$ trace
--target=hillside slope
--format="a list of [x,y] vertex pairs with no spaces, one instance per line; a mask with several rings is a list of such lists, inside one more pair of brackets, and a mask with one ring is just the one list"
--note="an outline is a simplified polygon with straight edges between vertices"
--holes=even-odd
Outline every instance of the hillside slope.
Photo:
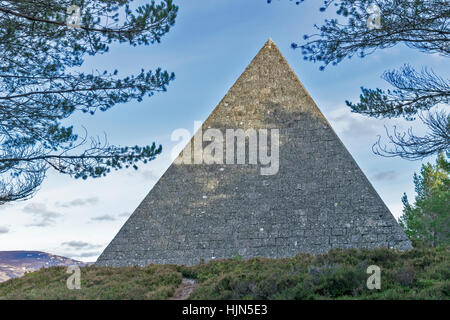
[[45,268],[57,266],[63,266],[74,265],[85,266],[86,264],[82,262],[68,258],[38,251],[0,251],[0,282],[13,278],[21,277],[24,273],[36,271],[42,268]]
[[[181,289],[183,279],[195,279],[196,283],[194,291],[190,294],[189,299],[450,299],[450,247],[438,249],[414,249],[410,251],[400,252],[384,249],[362,250],[333,250],[327,254],[314,256],[303,254],[292,258],[280,259],[268,259],[256,258],[244,261],[239,258],[215,261],[190,267],[170,265],[152,265],[145,267],[124,267],[118,268],[89,266],[81,268],[81,290],[69,290],[66,286],[68,275],[65,267],[54,267],[27,274],[20,278],[10,280],[0,284],[0,299],[168,299]],[[369,275],[366,271],[369,265],[378,265],[381,269],[381,290],[370,290],[365,286]]]

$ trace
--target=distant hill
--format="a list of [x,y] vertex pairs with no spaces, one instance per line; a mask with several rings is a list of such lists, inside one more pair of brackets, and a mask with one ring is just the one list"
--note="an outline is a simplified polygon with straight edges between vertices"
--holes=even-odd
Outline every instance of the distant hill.
[[39,269],[57,266],[65,266],[74,265],[85,266],[86,263],[60,256],[54,255],[48,253],[36,251],[0,251],[0,282],[13,278],[21,277],[26,272],[31,272],[39,270]]

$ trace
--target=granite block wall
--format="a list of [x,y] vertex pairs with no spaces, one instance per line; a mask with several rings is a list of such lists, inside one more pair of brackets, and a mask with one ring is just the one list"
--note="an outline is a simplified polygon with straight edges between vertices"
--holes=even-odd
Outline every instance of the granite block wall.
[[[128,220],[98,259],[97,265],[117,266],[157,264],[195,264],[213,259],[230,258],[239,255],[245,258],[256,257],[289,257],[301,252],[324,253],[333,248],[363,248],[384,247],[405,250],[411,248],[411,244],[384,203],[300,82],[273,42],[269,40],[201,127],[203,131],[212,128],[219,129],[225,138],[227,129],[279,130],[279,169],[275,175],[261,175],[261,163],[249,164],[248,151],[245,164],[172,164]],[[194,152],[192,143],[183,150],[179,158],[186,154],[193,159]],[[204,142],[203,148],[210,143]]]

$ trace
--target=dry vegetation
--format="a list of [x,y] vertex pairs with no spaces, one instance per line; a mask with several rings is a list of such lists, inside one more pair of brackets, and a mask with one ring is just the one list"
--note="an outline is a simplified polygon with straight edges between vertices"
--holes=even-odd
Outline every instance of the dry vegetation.
[[[93,266],[82,268],[81,290],[67,290],[66,281],[69,276],[64,267],[55,267],[27,274],[22,278],[10,280],[0,285],[0,299],[166,299],[172,297],[184,278],[197,279],[198,285],[189,299],[450,299],[450,247],[436,249],[415,249],[404,253],[385,249],[363,250],[334,250],[324,255],[311,256],[304,254],[292,258],[280,259],[266,259],[258,258],[243,260],[239,258],[215,261],[190,267],[170,265],[165,266],[153,265],[143,268],[139,267],[113,268]],[[381,290],[369,290],[365,287],[368,276],[365,271],[369,265],[377,265],[381,267]]]

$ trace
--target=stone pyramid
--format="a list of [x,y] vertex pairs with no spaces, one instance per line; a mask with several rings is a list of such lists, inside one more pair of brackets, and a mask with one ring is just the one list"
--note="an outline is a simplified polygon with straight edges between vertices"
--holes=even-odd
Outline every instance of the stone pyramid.
[[159,264],[196,264],[202,261],[239,256],[244,257],[289,257],[301,252],[324,253],[333,248],[362,248],[385,247],[403,250],[411,248],[411,244],[384,203],[298,79],[273,42],[269,40],[260,51],[201,127],[203,131],[213,127],[224,133],[228,128],[279,130],[279,168],[275,174],[262,174],[262,164],[251,162],[249,152],[244,164],[197,163],[192,164],[180,163],[183,156],[195,157],[194,139],[198,136],[198,132],[145,198],[97,260],[98,265],[117,266]]

